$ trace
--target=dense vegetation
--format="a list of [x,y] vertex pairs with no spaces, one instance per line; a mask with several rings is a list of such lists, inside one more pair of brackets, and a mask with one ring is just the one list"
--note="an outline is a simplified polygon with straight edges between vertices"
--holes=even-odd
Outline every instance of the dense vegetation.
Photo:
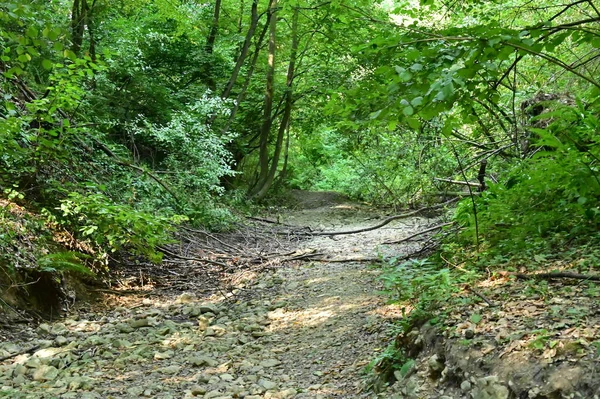
[[[580,255],[579,244],[590,245],[598,239],[600,184],[599,100],[600,13],[592,0],[557,3],[550,1],[468,2],[338,1],[216,0],[208,4],[184,0],[90,0],[16,1],[0,1],[0,184],[2,191],[0,218],[0,269],[9,277],[29,269],[85,271],[82,262],[100,271],[121,250],[160,261],[160,247],[181,222],[224,229],[247,200],[259,201],[288,188],[336,190],[365,201],[398,207],[462,196],[455,216],[461,232],[450,237],[442,252],[452,264],[469,263],[479,268],[556,255],[557,250]],[[487,161],[484,191],[475,184],[458,186],[446,180],[475,181],[483,159]]]

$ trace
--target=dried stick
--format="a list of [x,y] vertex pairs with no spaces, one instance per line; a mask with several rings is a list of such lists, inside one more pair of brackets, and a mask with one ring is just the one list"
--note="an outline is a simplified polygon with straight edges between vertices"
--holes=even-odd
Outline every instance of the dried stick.
[[400,240],[390,241],[383,242],[383,244],[397,244],[405,242],[410,240],[414,238],[432,231],[434,231],[446,226],[452,225],[455,223],[453,222],[449,222],[434,226],[430,228],[420,231]]
[[596,281],[600,281],[600,275],[588,275],[571,272],[561,272],[539,273],[534,273],[530,274],[526,273],[522,273],[504,272],[504,274],[513,275],[520,279],[531,279],[548,280],[558,278],[568,278],[584,280]]

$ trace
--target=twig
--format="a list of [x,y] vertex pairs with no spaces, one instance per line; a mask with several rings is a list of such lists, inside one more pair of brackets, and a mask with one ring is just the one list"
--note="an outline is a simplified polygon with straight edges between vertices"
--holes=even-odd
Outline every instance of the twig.
[[485,296],[473,288],[467,285],[465,288],[469,291],[474,294],[480,298],[485,302],[491,307],[494,307],[498,305],[494,303]]
[[600,275],[588,275],[571,272],[561,272],[539,273],[530,273],[532,274],[524,273],[504,272],[502,274],[513,275],[519,279],[531,279],[548,280],[558,278],[568,278],[584,280],[596,281],[600,281]]
[[453,222],[448,222],[438,225],[434,226],[430,228],[420,231],[400,240],[390,241],[383,242],[383,244],[397,244],[405,242],[410,240],[418,236],[425,234],[429,232],[434,231],[446,226],[452,225],[455,223]]
[[435,181],[445,182],[448,183],[462,185],[467,185],[475,187],[481,187],[481,184],[477,182],[473,182],[456,180],[441,178],[434,178]]
[[90,289],[90,291],[94,292],[98,292],[111,294],[118,295],[158,295],[148,291],[136,290],[119,290],[103,288],[98,288],[96,289]]
[[208,263],[214,265],[220,266],[225,268],[230,267],[226,264],[221,262],[215,261],[209,259],[194,257],[188,257],[176,254],[163,247],[160,246],[156,248],[162,252],[172,257],[183,260],[191,261]]

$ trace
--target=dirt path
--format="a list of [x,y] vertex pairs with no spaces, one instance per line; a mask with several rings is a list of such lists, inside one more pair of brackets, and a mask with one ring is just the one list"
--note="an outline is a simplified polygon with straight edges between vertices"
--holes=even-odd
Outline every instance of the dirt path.
[[[36,346],[40,347],[0,363],[0,397],[21,398],[176,398],[188,397],[219,398],[375,398],[374,394],[365,389],[365,366],[388,344],[390,319],[397,316],[394,307],[386,306],[378,293],[377,270],[362,262],[296,262],[242,283],[227,299],[221,295],[203,296],[201,292],[187,292],[169,297],[150,297],[101,313],[82,313],[58,322],[40,325],[36,330],[22,333],[25,340],[0,343],[0,357]],[[381,215],[330,193],[309,194],[297,193],[297,210],[280,212],[279,219],[286,224],[331,230],[359,228],[375,224]],[[392,223],[386,228],[355,235],[319,237],[301,242],[300,249],[313,249],[335,259],[401,255],[416,248],[414,243],[401,246],[378,246],[383,240],[403,238],[429,222],[423,218],[413,218]]]

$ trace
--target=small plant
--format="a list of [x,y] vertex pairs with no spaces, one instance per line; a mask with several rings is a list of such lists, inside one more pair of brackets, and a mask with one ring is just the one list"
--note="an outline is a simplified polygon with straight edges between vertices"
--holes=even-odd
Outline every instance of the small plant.
[[68,271],[91,276],[95,274],[87,267],[82,262],[89,257],[81,253],[75,252],[58,252],[43,256],[38,259],[38,266],[42,272],[63,272]]
[[436,307],[436,305],[447,300],[456,289],[449,269],[445,268],[439,268],[427,259],[418,260],[414,259],[395,265],[391,264],[384,268],[381,278],[384,284],[385,290],[384,292],[390,296],[391,301],[397,303],[402,302],[406,302],[421,310],[430,310]]

